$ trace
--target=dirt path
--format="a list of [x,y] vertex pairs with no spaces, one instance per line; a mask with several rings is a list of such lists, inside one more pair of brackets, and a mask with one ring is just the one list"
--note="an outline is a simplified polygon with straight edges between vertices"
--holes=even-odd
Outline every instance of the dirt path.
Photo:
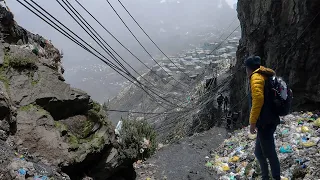
[[215,148],[226,138],[228,134],[226,130],[222,128],[215,127],[210,130],[206,132],[189,137],[181,140],[177,143],[163,148],[158,151],[155,156],[154,156],[145,162],[141,164],[137,165],[136,171],[138,180],[145,180],[148,178],[159,180],[161,179],[174,180],[209,180],[216,179],[216,177],[212,170],[210,170],[205,166],[206,160],[206,156],[210,156],[210,151]]

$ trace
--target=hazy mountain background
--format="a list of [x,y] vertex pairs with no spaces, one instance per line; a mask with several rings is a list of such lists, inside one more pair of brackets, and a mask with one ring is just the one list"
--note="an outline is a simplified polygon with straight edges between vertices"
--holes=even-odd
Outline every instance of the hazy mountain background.
[[[236,18],[235,1],[231,0],[223,1],[225,0],[122,0],[122,2],[146,31],[153,39],[168,55],[175,54],[182,50],[195,47],[206,42],[211,42],[217,39],[234,18]],[[40,34],[52,40],[53,44],[64,52],[63,64],[66,70],[65,75],[66,81],[75,87],[80,88],[86,91],[95,99],[102,102],[116,95],[126,85],[126,80],[118,75],[104,64],[60,34],[40,19],[26,9],[16,1],[7,1],[9,7],[14,14],[16,20],[19,24],[32,32]],[[106,0],[78,0],[98,19],[122,42],[140,58],[150,66],[154,64],[150,58],[143,50],[131,35],[109,6]],[[95,44],[91,39],[71,18],[61,7],[55,0],[46,0],[46,1],[34,0],[42,6],[58,19],[90,43]],[[96,29],[114,48],[124,58],[131,64],[142,72],[147,70],[142,65],[127,52],[84,12],[80,8],[74,0],[69,0],[88,20]],[[110,0],[120,15],[153,56],[161,55],[160,53],[140,30],[120,5],[117,0]],[[237,20],[233,25],[235,28],[238,24]]]

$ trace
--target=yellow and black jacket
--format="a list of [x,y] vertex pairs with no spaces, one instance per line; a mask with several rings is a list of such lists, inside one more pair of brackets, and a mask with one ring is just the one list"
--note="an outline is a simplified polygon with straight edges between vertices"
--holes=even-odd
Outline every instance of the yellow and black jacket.
[[260,67],[260,68],[254,71],[250,76],[250,84],[251,102],[251,106],[249,123],[251,124],[255,124],[258,126],[256,127],[263,126],[269,124],[278,124],[278,122],[280,122],[279,116],[277,116],[273,108],[274,108],[272,104],[272,99],[268,98],[269,97],[269,93],[272,93],[265,87],[267,86],[266,81],[269,78],[275,75],[275,72],[271,69],[261,66]]

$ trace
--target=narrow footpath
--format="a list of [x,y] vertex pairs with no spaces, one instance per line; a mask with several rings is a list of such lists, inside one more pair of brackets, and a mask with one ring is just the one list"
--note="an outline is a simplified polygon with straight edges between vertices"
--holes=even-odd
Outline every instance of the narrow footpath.
[[164,179],[171,180],[211,180],[217,178],[216,174],[205,166],[206,161],[209,159],[210,151],[218,147],[228,136],[228,132],[223,128],[215,127],[205,132],[182,139],[178,142],[162,148],[152,157],[145,162],[141,163],[137,163],[135,166],[138,180],[160,180]]

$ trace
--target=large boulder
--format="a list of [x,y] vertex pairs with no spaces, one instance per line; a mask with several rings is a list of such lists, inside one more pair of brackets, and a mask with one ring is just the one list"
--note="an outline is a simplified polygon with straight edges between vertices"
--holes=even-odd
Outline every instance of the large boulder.
[[48,67],[44,66],[38,66],[37,70],[32,72],[28,71],[26,72],[16,71],[12,71],[9,76],[10,82],[10,93],[11,93],[13,102],[17,105],[24,106],[30,104],[34,102],[45,109],[50,112],[54,119],[58,120],[79,114],[85,114],[88,109],[88,106],[90,97],[85,92],[75,89],[71,88],[70,85],[65,83],[58,78],[58,73],[54,71]]

